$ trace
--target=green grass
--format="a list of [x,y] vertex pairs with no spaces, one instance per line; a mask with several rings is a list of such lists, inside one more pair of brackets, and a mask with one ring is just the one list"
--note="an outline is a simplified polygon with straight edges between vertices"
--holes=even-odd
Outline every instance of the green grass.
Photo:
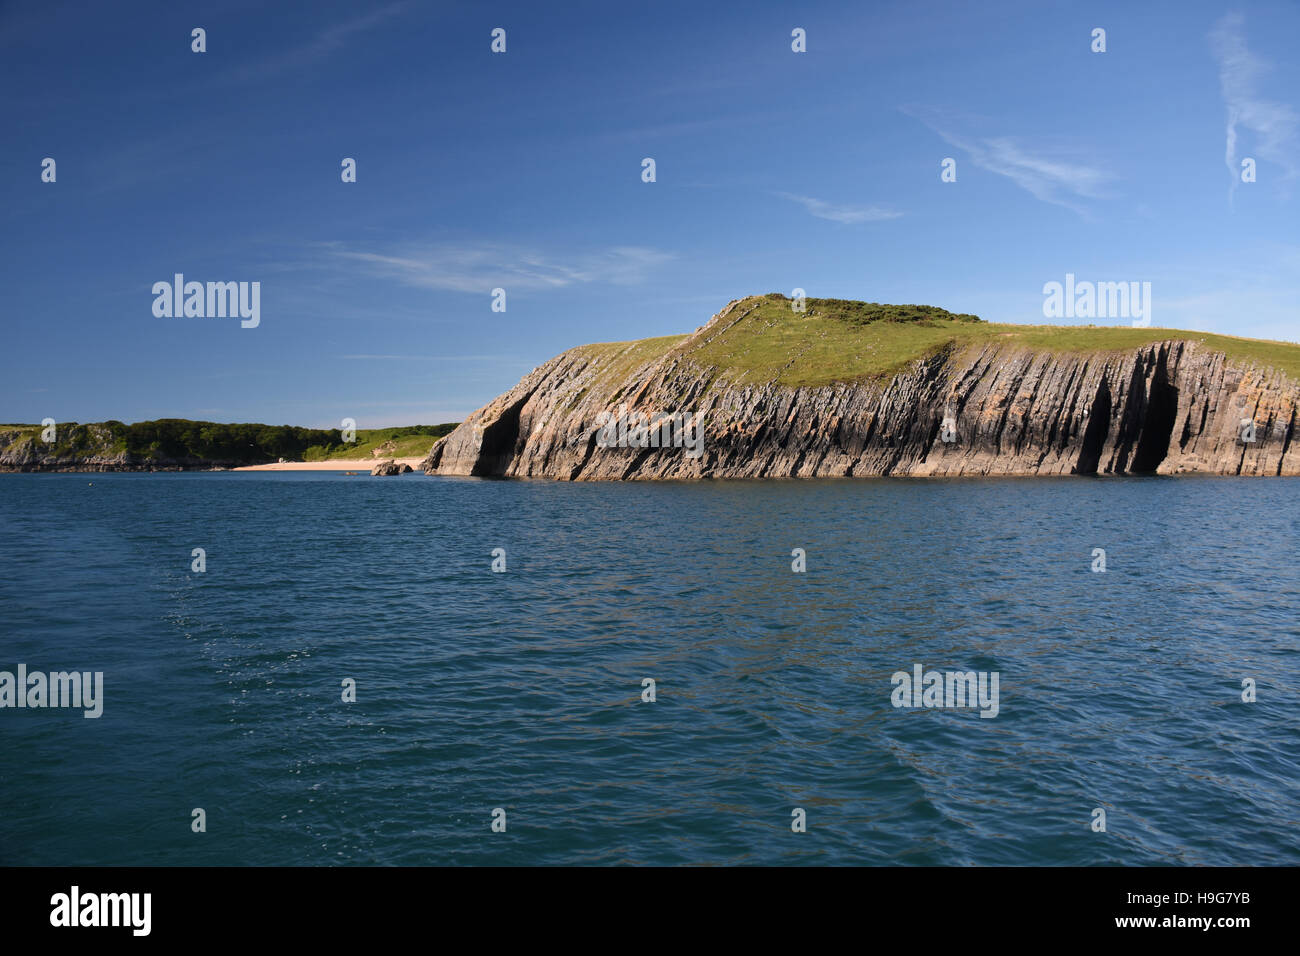
[[[373,461],[391,458],[410,458],[426,456],[437,439],[453,430],[458,423],[447,423],[441,425],[400,427],[381,429],[357,430],[355,442],[346,444],[316,445],[307,448],[303,454],[303,461],[316,461],[336,459]],[[383,448],[379,456],[374,455],[374,451]]]
[[598,384],[616,384],[626,380],[639,366],[662,357],[666,352],[687,339],[689,335],[673,335],[626,342],[603,343],[581,346],[573,351],[590,358],[598,363],[595,379]]
[[1252,363],[1281,371],[1293,379],[1300,380],[1300,344],[1173,329],[1094,326],[1075,326],[1067,327],[990,324],[986,328],[1032,347],[1048,348],[1057,351],[1117,351],[1130,350],[1153,341],[1182,340],[1198,342],[1211,349],[1223,352],[1230,360],[1245,364]]
[[[1148,343],[1171,339],[1193,340],[1225,353],[1230,360],[1272,367],[1300,381],[1300,345],[1177,330],[1123,326],[1063,326],[994,324],[929,306],[896,306],[808,298],[806,313],[793,312],[790,301],[779,294],[758,298],[756,310],[707,344],[678,339],[679,353],[701,366],[718,368],[735,384],[775,383],[806,387],[889,378],[918,359],[948,349],[956,350],[989,344],[1071,353],[1125,353]],[[736,316],[755,303],[738,304]],[[668,339],[653,339],[643,343],[664,343]]]

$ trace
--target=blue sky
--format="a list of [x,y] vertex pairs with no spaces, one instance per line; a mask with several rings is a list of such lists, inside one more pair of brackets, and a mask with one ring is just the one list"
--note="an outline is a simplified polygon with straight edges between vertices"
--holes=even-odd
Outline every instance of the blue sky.
[[[1300,326],[1300,3],[765,3],[314,3],[0,3],[0,242],[5,360],[0,421],[196,418],[337,427],[345,416],[365,427],[458,420],[569,346],[692,331],[732,298],[768,291],[941,306],[996,321],[1042,323],[1043,284],[1065,278],[1152,282],[1153,325],[1297,341]],[[261,325],[243,330],[237,318],[155,318],[151,286],[179,272],[194,281],[260,281]],[[1258,181],[1242,184],[1228,167],[1255,158]],[[207,30],[207,53],[191,53],[191,28]],[[357,183],[340,181],[342,158],[357,159]],[[491,312],[492,288],[507,289],[507,312]],[[939,181],[943,158],[957,160],[957,182]],[[793,28],[807,30],[807,53],[791,52]],[[655,158],[657,182],[641,182],[642,158]],[[494,27],[506,29],[506,53],[490,52]],[[41,182],[43,158],[56,159],[57,182]],[[1106,29],[1106,53],[1090,51],[1095,27]]]

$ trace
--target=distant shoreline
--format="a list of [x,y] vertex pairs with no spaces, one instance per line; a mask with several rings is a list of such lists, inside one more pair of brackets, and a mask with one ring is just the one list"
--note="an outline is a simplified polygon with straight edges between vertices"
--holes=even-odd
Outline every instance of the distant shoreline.
[[415,471],[419,471],[424,458],[420,457],[389,459],[336,459],[306,462],[283,462],[237,467],[229,470],[243,472],[255,471],[264,472],[273,471],[277,472],[292,471],[360,471],[368,473],[375,463],[384,460],[392,460],[409,466]]
[[175,418],[129,424],[114,420],[91,423],[45,421],[39,424],[0,424],[0,472],[62,472],[77,473],[254,470],[370,470],[377,463],[396,459],[408,467],[421,463],[437,440],[456,428],[456,424],[397,426],[374,429],[320,429],[250,423],[213,423]]
[[383,461],[394,461],[400,465],[404,464],[417,472],[422,470],[423,457],[403,457],[394,459],[333,459],[307,462],[293,461],[237,466],[218,462],[174,464],[126,464],[121,462],[41,463],[11,466],[0,463],[0,474],[86,474],[184,472],[351,472],[369,474],[376,463]]

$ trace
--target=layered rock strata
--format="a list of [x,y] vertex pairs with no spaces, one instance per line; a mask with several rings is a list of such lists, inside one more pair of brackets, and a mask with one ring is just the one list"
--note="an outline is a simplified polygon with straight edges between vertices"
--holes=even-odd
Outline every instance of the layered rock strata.
[[[637,347],[569,350],[539,367],[434,445],[422,468],[429,474],[545,478],[567,480],[799,477],[1154,474],[1300,475],[1300,454],[1293,444],[1300,384],[1271,368],[1236,362],[1195,340],[1170,338],[1124,352],[1041,351],[995,341],[930,354],[886,380],[804,387],[734,383],[726,371],[694,364],[687,348],[672,347],[623,374],[609,375]],[[603,447],[601,413],[618,413],[625,405],[630,414],[658,415],[686,411],[699,414],[703,453],[694,458],[684,447]],[[692,336],[688,343],[705,342],[745,316],[748,300],[736,300]]]

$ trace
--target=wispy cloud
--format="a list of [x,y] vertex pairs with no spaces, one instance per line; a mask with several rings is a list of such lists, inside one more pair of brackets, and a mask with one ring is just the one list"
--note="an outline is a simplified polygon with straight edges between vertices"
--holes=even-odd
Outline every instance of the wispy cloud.
[[1225,159],[1230,175],[1229,199],[1231,203],[1240,179],[1241,168],[1238,153],[1238,127],[1249,130],[1257,137],[1254,150],[1259,157],[1281,167],[1284,189],[1300,174],[1300,163],[1297,130],[1300,126],[1296,111],[1288,104],[1260,99],[1256,93],[1256,81],[1268,69],[1268,64],[1249,50],[1242,34],[1243,19],[1239,13],[1230,13],[1221,19],[1209,35],[1212,52],[1218,63],[1221,89],[1227,112]]
[[301,43],[258,61],[239,67],[224,75],[223,81],[228,84],[261,82],[283,73],[305,69],[325,59],[342,48],[353,35],[373,28],[403,12],[410,6],[409,2],[397,2],[374,9],[360,16],[335,24],[317,32]]
[[1039,200],[1064,207],[1086,218],[1088,214],[1087,207],[1076,200],[1105,198],[1105,184],[1112,178],[1105,171],[1076,159],[1046,156],[1041,148],[1032,150],[1009,136],[983,137],[952,132],[951,123],[943,121],[930,111],[912,107],[902,107],[904,113],[920,121],[951,145],[962,151],[975,166],[1006,177]]
[[619,246],[597,251],[576,253],[564,260],[529,248],[491,243],[445,244],[406,247],[390,252],[359,251],[336,247],[330,250],[336,258],[354,263],[372,274],[391,278],[411,286],[458,292],[485,292],[497,286],[511,291],[557,289],[579,284],[603,283],[629,285],[643,282],[652,270],[673,258],[671,253],[639,246]]
[[901,217],[903,213],[875,206],[858,206],[837,204],[811,197],[788,193],[780,192],[774,195],[803,205],[811,215],[820,218],[847,224],[854,224],[892,219]]

